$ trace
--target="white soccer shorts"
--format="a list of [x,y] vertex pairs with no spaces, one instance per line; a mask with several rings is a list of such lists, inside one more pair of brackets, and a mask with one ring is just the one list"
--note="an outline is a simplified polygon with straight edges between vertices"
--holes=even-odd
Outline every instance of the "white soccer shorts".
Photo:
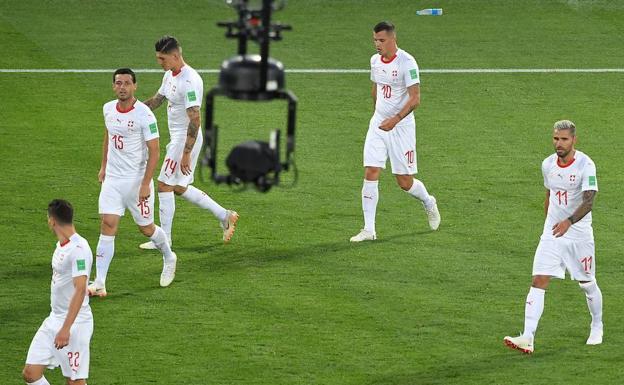
[[88,379],[89,371],[90,352],[89,347],[91,338],[93,331],[93,320],[82,322],[75,322],[70,329],[70,335],[69,344],[61,349],[57,349],[54,345],[54,340],[64,321],[53,317],[48,317],[43,322],[33,338],[27,354],[26,364],[37,365],[44,365],[51,369],[60,366],[64,377],[70,378],[71,380],[84,379]]
[[146,226],[154,222],[154,187],[153,182],[150,182],[150,197],[145,201],[139,201],[139,191],[142,178],[132,179],[111,178],[106,177],[102,185],[99,197],[99,214],[110,214],[124,216],[126,208],[129,210],[136,224],[140,226]]
[[386,168],[386,163],[389,157],[391,165],[392,173],[398,175],[413,175],[417,173],[416,150],[415,123],[412,121],[404,123],[400,122],[390,131],[381,130],[379,126],[382,120],[374,116],[370,122],[364,146],[364,150],[363,163],[364,167],[375,167]]
[[561,279],[565,279],[565,274],[566,268],[569,273],[571,279],[579,281],[593,281],[595,274],[595,248],[593,240],[571,240],[563,237],[555,239],[542,239],[539,244],[535,253],[532,275],[547,275]]
[[181,172],[180,167],[181,160],[185,144],[184,140],[171,141],[166,147],[166,155],[159,175],[158,180],[170,186],[181,186],[186,187],[194,182],[194,173],[199,155],[201,151],[203,142],[203,137],[200,129],[191,154],[191,171],[189,175],[185,175]]

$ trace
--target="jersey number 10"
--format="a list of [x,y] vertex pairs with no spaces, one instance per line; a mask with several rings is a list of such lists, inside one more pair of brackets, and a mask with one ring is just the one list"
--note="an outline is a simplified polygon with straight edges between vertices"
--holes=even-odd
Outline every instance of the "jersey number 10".
[[384,85],[386,84],[382,85],[382,93],[385,99],[387,99],[391,98],[392,92],[391,86],[389,85]]

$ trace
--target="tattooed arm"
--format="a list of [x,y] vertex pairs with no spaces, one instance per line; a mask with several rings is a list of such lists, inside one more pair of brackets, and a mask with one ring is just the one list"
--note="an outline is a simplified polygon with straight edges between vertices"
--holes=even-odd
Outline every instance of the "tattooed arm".
[[556,237],[560,237],[564,235],[567,231],[571,225],[579,221],[592,210],[594,198],[595,198],[597,191],[593,190],[587,190],[583,192],[583,199],[581,204],[574,212],[571,216],[553,226],[553,234]]
[[149,107],[152,111],[156,109],[162,104],[166,97],[158,93],[157,92],[154,96],[144,101],[143,103]]
[[393,129],[399,122],[407,116],[420,105],[420,91],[419,84],[415,84],[407,88],[409,99],[403,107],[398,114],[392,117],[388,118],[381,122],[379,128],[385,131],[389,131]]
[[189,118],[189,123],[187,131],[187,136],[184,148],[181,162],[180,169],[184,175],[190,175],[192,168],[191,163],[191,153],[195,144],[201,124],[200,110],[200,106],[194,106],[187,109],[187,114]]

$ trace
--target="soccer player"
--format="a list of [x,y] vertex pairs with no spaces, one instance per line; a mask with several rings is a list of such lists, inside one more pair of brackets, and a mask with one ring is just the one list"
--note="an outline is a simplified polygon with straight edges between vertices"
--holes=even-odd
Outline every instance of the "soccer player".
[[400,188],[421,201],[425,209],[431,229],[436,230],[441,220],[435,198],[428,193],[423,183],[412,176],[417,173],[416,154],[415,122],[413,110],[420,105],[419,70],[416,61],[410,54],[398,48],[394,25],[389,22],[380,22],[374,28],[373,38],[377,53],[370,58],[371,67],[372,93],[375,111],[370,123],[364,146],[364,157],[365,177],[362,190],[362,204],[364,216],[364,228],[356,235],[351,238],[350,242],[358,242],[376,239],[375,219],[377,203],[379,199],[378,182],[381,169],[386,167],[386,160],[390,158],[392,171]]
[[[166,154],[158,180],[158,188],[160,223],[171,245],[173,219],[175,211],[175,194],[203,209],[208,210],[219,220],[223,231],[223,242],[229,242],[234,232],[239,216],[235,211],[225,209],[205,193],[193,186],[194,172],[198,157],[201,151],[203,141],[200,112],[203,94],[203,82],[197,71],[186,63],[182,55],[182,48],[173,36],[163,36],[155,45],[157,61],[165,71],[161,87],[153,97],[144,102],[152,110],[158,108],[166,98],[168,102],[167,112],[170,141],[166,148]],[[152,241],[139,245],[143,249],[154,249],[155,245]]]
[[84,385],[89,373],[89,361],[90,355],[89,346],[93,330],[93,318],[87,294],[87,284],[93,258],[91,249],[87,241],[77,233],[73,223],[73,206],[65,200],[55,199],[48,204],[48,226],[58,239],[52,259],[51,302],[51,311],[49,316],[45,319],[32,340],[22,374],[28,385],[50,385],[43,374],[46,368],[61,367],[62,373],[69,385]]
[[163,268],[160,280],[161,287],[169,286],[175,276],[177,256],[171,249],[164,231],[154,224],[153,214],[154,200],[153,174],[159,160],[159,133],[155,116],[149,108],[134,97],[137,86],[135,73],[130,68],[122,68],[115,71],[113,77],[113,89],[118,99],[106,103],[103,108],[106,129],[104,137],[101,167],[98,178],[102,184],[99,200],[99,212],[101,216],[101,232],[96,251],[96,279],[89,287],[89,294],[103,297],[107,295],[105,284],[108,270],[114,255],[114,243],[120,220],[128,209],[142,234],[150,238],[163,255]]
[[592,224],[592,210],[593,202],[598,190],[595,164],[587,155],[575,149],[576,138],[576,128],[573,122],[565,120],[555,122],[553,133],[553,143],[556,153],[546,158],[541,165],[546,192],[545,207],[546,218],[541,237],[533,260],[532,285],[526,298],[524,332],[518,337],[504,337],[504,343],[510,347],[531,355],[534,350],[534,336],[544,308],[545,292],[551,278],[564,279],[566,268],[570,275],[571,279],[579,281],[580,288],[585,292],[587,303],[591,316],[590,335],[585,344],[592,345],[601,344],[603,335],[602,310],[602,294],[595,278],[595,266],[596,262]]

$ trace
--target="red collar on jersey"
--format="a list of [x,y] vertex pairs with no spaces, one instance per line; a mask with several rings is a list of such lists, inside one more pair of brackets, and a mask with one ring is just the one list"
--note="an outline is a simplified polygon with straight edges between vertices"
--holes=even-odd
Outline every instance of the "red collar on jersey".
[[59,242],[60,247],[63,247],[69,243],[70,243],[70,239],[68,239],[63,242]]
[[120,113],[127,113],[133,110],[134,108],[134,104],[136,103],[136,99],[135,99],[131,106],[128,109],[124,110],[120,108],[119,103],[119,101],[116,105],[116,110]]
[[181,72],[184,67],[184,64],[181,68],[176,71],[172,71],[172,76],[176,77],[174,76],[176,76]]
[[381,58],[382,63],[387,64],[391,63],[397,56],[397,53],[395,53],[390,59],[386,61],[386,60],[382,55]]
[[573,164],[576,158],[574,157],[568,164],[564,164],[566,165],[560,163],[560,158],[557,158],[557,166],[561,168],[566,168]]

